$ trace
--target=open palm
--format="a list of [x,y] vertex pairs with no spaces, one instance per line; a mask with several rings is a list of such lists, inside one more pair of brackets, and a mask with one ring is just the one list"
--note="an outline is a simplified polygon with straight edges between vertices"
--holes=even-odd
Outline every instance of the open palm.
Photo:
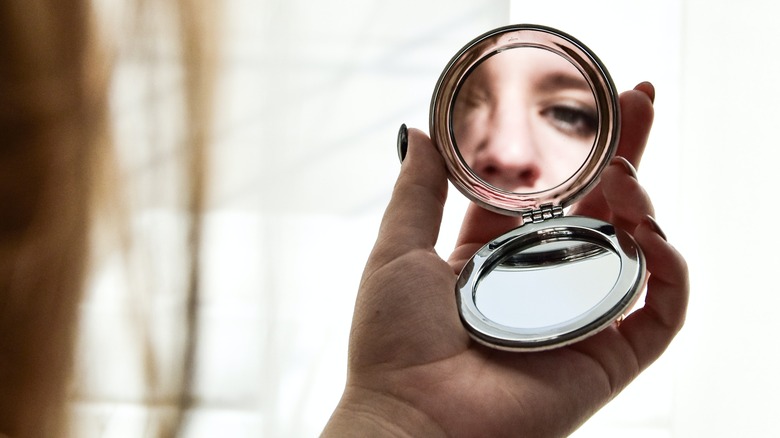
[[[445,165],[428,138],[422,132],[411,130],[409,138],[409,152],[384,219],[375,248],[367,264],[356,305],[351,335],[347,389],[324,434],[352,435],[469,436],[560,436],[570,433],[619,392],[662,353],[683,324],[687,299],[687,270],[683,258],[664,240],[651,218],[653,211],[651,202],[634,177],[625,159],[618,159],[604,171],[600,185],[574,207],[572,212],[605,220],[630,231],[645,253],[650,278],[644,306],[621,322],[569,347],[534,353],[512,353],[485,348],[470,339],[458,318],[454,293],[457,274],[471,255],[489,240],[518,225],[516,218],[501,216],[472,205],[466,216],[456,248],[447,263],[434,252],[447,190]],[[622,136],[618,154],[638,165],[652,122],[652,104],[643,87],[621,94]]]

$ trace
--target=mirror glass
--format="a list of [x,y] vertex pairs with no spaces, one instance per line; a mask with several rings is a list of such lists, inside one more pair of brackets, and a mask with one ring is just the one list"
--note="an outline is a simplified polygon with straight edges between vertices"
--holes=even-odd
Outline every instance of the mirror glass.
[[588,82],[578,68],[562,56],[540,47],[520,46],[501,50],[484,59],[472,68],[458,87],[452,106],[451,128],[454,142],[461,159],[481,179],[492,186],[509,192],[532,193],[550,189],[564,183],[581,168],[591,153],[598,128],[599,116],[594,95]]
[[521,330],[532,329],[543,329],[565,323],[585,314],[599,305],[613,288],[620,274],[621,264],[620,257],[608,247],[595,243],[571,240],[565,241],[541,242],[500,258],[493,268],[485,272],[474,291],[474,299],[477,309],[486,317],[496,323]]

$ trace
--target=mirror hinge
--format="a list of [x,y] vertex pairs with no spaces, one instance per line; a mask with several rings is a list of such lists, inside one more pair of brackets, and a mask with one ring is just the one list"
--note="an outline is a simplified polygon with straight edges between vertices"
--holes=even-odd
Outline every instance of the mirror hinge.
[[558,205],[548,204],[544,204],[540,205],[539,209],[530,211],[523,214],[523,222],[526,223],[530,222],[537,223],[556,217],[563,217],[563,208]]

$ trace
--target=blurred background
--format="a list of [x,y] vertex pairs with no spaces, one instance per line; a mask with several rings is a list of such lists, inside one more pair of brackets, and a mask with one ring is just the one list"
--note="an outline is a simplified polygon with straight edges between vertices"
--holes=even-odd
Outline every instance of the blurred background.
[[[188,415],[187,437],[302,437],[318,435],[339,399],[345,379],[348,332],[359,278],[397,174],[396,133],[401,122],[427,131],[428,106],[435,82],[450,57],[465,43],[487,30],[511,23],[540,23],[571,33],[595,51],[606,64],[621,92],[647,79],[656,85],[656,120],[639,177],[654,200],[660,225],[689,261],[692,287],[688,323],[668,352],[622,394],[574,434],[578,437],[770,437],[780,429],[779,319],[774,316],[780,297],[773,275],[780,263],[772,206],[777,183],[780,31],[775,24],[780,5],[768,0],[557,1],[461,0],[397,1],[224,0],[223,50],[219,73],[214,172],[206,221],[194,408]],[[150,406],[137,391],[142,365],[133,357],[141,347],[133,332],[134,307],[126,299],[134,287],[116,269],[120,256],[109,256],[95,267],[93,288],[84,305],[81,374],[84,390],[74,412],[84,436],[143,437],[151,414],[165,407]],[[114,105],[119,143],[133,144],[133,130],[149,98],[170,99],[165,86],[139,94],[134,63],[120,61],[114,87]],[[133,218],[133,225],[160,247],[147,255],[163,284],[177,283],[161,274],[180,262],[164,248],[181,224],[176,215],[160,206]],[[155,297],[150,329],[161,361],[175,363],[176,316],[181,310],[180,296]],[[437,251],[446,256],[451,251],[466,203],[457,190],[451,190]],[[152,172],[177,158],[175,150],[137,160],[136,172]],[[119,1],[102,0],[108,17]]]

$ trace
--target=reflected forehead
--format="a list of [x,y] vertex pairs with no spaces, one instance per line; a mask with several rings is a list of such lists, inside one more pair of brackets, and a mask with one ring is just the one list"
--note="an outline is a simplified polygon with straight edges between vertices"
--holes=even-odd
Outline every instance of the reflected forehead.
[[548,50],[526,47],[505,50],[490,57],[474,72],[478,75],[483,74],[489,77],[497,78],[504,77],[527,82],[540,91],[554,91],[564,89],[575,89],[591,91],[587,81],[580,71],[571,63],[561,56]]
[[540,78],[536,87],[542,91],[553,91],[563,89],[576,89],[590,91],[590,87],[588,83],[580,73],[575,68],[573,72],[562,72],[564,71],[549,72]]

